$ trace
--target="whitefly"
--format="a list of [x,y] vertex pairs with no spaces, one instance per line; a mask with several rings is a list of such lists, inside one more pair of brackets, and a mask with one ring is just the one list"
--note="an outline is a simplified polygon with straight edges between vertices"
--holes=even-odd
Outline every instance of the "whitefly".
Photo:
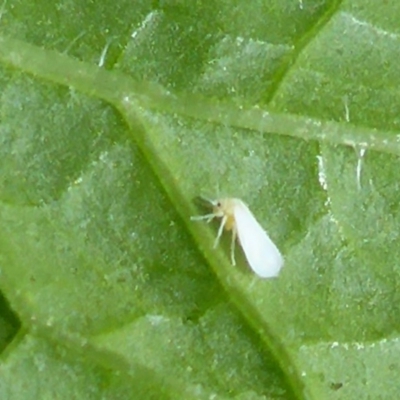
[[214,248],[217,247],[224,229],[232,232],[231,245],[231,263],[236,266],[235,255],[235,245],[236,239],[238,239],[250,267],[259,277],[266,278],[276,277],[279,273],[284,263],[283,257],[277,247],[270,238],[267,233],[258,222],[248,207],[242,200],[235,198],[223,198],[221,199],[211,200],[205,199],[212,207],[212,213],[200,216],[194,216],[190,218],[193,220],[205,220],[209,223],[216,218],[221,218],[221,222],[218,231],[214,244]]

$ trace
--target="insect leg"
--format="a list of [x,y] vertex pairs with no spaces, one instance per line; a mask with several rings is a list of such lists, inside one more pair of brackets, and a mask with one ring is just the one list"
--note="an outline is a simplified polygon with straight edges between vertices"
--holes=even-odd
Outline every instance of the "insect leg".
[[206,222],[208,223],[212,221],[216,216],[215,214],[205,214],[207,215],[197,216],[191,216],[190,219],[193,220],[199,221],[200,220],[207,220]]
[[236,231],[236,227],[234,226],[232,230],[231,247],[231,262],[234,267],[236,265],[235,256],[235,245],[237,233]]
[[228,217],[225,214],[222,218],[220,226],[218,230],[217,236],[214,243],[214,248],[216,248],[217,247],[225,225]]

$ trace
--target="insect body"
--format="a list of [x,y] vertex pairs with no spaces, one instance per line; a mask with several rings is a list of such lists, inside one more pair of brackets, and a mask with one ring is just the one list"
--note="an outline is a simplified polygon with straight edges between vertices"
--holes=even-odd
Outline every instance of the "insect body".
[[209,200],[213,208],[213,212],[203,216],[192,217],[191,220],[205,220],[209,222],[216,218],[221,218],[221,223],[219,227],[217,236],[214,245],[214,249],[218,244],[224,228],[232,231],[231,252],[231,260],[233,265],[236,265],[234,252],[236,236],[238,238],[247,260],[252,270],[259,276],[263,278],[274,277],[278,275],[283,265],[283,258],[275,244],[271,240],[266,232],[257,221],[245,203],[239,199],[233,198],[226,198],[217,200]]

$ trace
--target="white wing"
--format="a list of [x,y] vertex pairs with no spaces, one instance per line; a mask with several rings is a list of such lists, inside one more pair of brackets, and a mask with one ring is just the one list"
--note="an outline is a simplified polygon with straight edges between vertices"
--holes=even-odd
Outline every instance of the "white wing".
[[246,205],[240,201],[234,208],[234,215],[238,237],[248,262],[254,272],[261,277],[265,278],[277,276],[283,265],[283,258],[276,246],[265,231],[260,225]]

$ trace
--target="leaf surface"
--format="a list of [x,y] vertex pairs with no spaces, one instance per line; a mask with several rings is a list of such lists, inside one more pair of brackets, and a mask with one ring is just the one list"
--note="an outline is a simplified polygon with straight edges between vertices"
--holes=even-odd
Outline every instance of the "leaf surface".
[[[8,399],[52,397],[111,398],[254,399],[316,399],[393,398],[398,391],[398,291],[399,272],[397,184],[399,104],[398,27],[399,6],[393,3],[320,1],[229,2],[224,0],[187,5],[179,2],[107,2],[94,6],[76,1],[55,5],[44,2],[4,4],[1,12],[0,79],[2,90],[0,140],[1,291],[22,323],[12,341],[6,338],[1,364],[0,393]],[[225,235],[218,250],[211,247],[219,225],[190,221],[190,216],[205,212],[193,203],[199,194],[211,198],[230,195],[244,200],[285,256],[285,266],[278,279],[261,280],[251,273],[239,249],[237,269],[229,264],[229,235]]]

